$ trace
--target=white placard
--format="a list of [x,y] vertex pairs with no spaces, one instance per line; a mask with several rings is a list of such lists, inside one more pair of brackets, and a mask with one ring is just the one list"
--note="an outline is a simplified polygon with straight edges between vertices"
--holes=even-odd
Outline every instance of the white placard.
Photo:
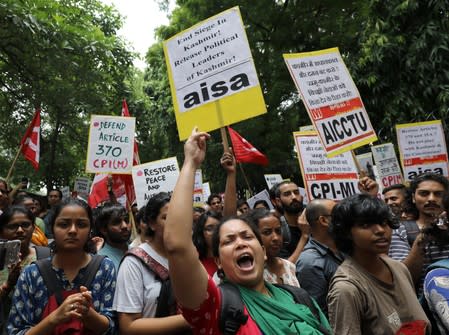
[[88,195],[90,191],[90,178],[84,177],[76,177],[74,185],[74,191],[81,195]]
[[253,209],[256,201],[261,200],[262,200],[266,201],[270,209],[274,209],[270,199],[269,193],[265,188],[264,190],[258,193],[252,197],[247,200],[247,202],[250,208]]
[[270,189],[277,184],[283,181],[281,174],[264,174],[265,179],[268,187],[268,189]]
[[337,47],[324,50],[294,54],[284,54],[284,59],[301,96],[313,124],[318,134],[325,151],[331,156],[353,149],[377,140],[377,138],[357,89]]
[[145,205],[152,196],[160,192],[172,192],[176,184],[179,174],[179,166],[176,157],[171,157],[166,159],[156,161],[140,165],[137,165],[132,168],[133,181],[136,194],[136,200],[139,208]]
[[166,49],[168,56],[167,62],[171,70],[179,109],[181,113],[200,106],[204,103],[208,103],[259,85],[256,71],[253,64],[252,57],[238,7],[235,7],[202,22],[166,41]]
[[210,183],[209,182],[205,182],[204,184],[203,182],[203,198],[205,202],[211,194],[210,185]]
[[203,195],[203,184],[202,171],[201,169],[197,169],[195,173],[194,185],[193,202],[197,204],[203,203],[204,202]]
[[378,145],[371,148],[378,174],[378,178],[380,179],[382,189],[397,184],[401,184],[403,181],[402,174],[397,157],[395,151],[393,143],[386,143],[384,144]]
[[62,189],[61,187],[62,199],[66,200],[64,199],[67,199],[71,197],[70,189],[69,186],[64,186]]
[[359,180],[357,170],[352,156],[350,152],[346,152],[338,155],[331,158],[327,157],[319,138],[315,132],[294,132],[295,143],[298,151],[298,157],[309,201],[318,198],[324,198],[337,200],[341,200],[349,196],[359,192],[357,185]]
[[404,177],[406,181],[410,181],[423,172],[432,172],[448,176],[448,157],[444,134],[440,120],[396,125],[396,129],[402,165],[403,165]]
[[131,170],[133,162],[134,134],[135,132],[135,117],[119,117],[99,115],[92,115],[90,124],[88,150],[86,164],[86,171],[92,173],[103,173],[126,174],[131,174]]

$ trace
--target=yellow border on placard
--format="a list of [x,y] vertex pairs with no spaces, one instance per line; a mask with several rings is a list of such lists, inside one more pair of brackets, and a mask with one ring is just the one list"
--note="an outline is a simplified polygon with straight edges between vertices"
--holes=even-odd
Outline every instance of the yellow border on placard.
[[[115,118],[136,119],[135,117],[127,116],[104,115],[103,115],[91,115],[91,118],[89,124],[88,140],[87,151],[85,168],[85,172],[88,173],[92,173],[97,174],[95,173],[113,174],[117,174],[128,175],[132,174],[132,160],[131,163],[131,168],[129,173],[112,171],[104,172],[92,171],[88,170],[88,160],[90,151],[90,147],[91,131],[92,119],[93,117],[100,118]],[[135,135],[133,138],[133,144],[135,140]]]
[[[163,42],[163,47],[166,65],[168,74],[176,121],[180,140],[183,140],[189,137],[192,129],[196,126],[203,131],[210,131],[257,116],[261,115],[267,112],[263,95],[260,84],[238,93],[233,94],[217,100],[203,104],[198,107],[190,109],[184,112],[179,111],[173,75],[168,56],[167,43],[173,39],[201,25],[205,22],[222,15],[227,12],[237,11],[239,19],[245,33],[244,36],[249,48],[249,44],[240,11],[238,5],[199,22],[196,24],[176,34]],[[254,69],[255,65],[252,57],[251,62]]]
[[[346,72],[353,83],[355,89],[362,104],[363,110],[365,111],[370,128],[374,131],[374,135],[364,138],[363,140],[357,141],[349,145],[345,145],[340,149],[329,151],[326,150],[326,146],[323,144],[323,140],[321,136],[321,133],[317,131],[317,135],[321,142],[326,153],[327,157],[331,158],[337,155],[360,147],[374,142],[378,140],[374,127],[373,127],[368,113],[365,107],[359,91],[342,57],[338,47],[324,49],[308,52],[295,53],[283,54],[284,59],[302,58],[307,57],[328,54],[334,52],[338,53],[339,58],[341,59],[341,63],[345,68]],[[289,71],[292,79],[295,84],[300,95],[302,96],[302,92],[300,90],[295,77],[290,69],[290,67],[286,64]],[[313,126],[314,126],[316,130],[316,125],[310,114],[309,108],[303,100],[303,104],[306,109]]]

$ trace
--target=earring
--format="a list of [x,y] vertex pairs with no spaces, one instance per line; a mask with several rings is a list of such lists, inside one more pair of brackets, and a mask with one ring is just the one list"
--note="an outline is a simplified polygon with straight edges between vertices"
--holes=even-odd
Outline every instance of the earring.
[[222,268],[218,268],[216,272],[218,277],[223,280],[225,278],[225,274]]

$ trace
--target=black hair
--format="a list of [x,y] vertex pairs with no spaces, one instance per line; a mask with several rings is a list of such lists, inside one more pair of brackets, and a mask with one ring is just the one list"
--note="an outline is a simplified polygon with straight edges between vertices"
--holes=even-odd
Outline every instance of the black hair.
[[25,207],[21,205],[15,205],[7,208],[0,216],[0,230],[4,228],[16,213],[20,213],[25,215],[32,223],[34,226],[35,222],[35,217],[33,213],[28,209]]
[[96,233],[101,236],[104,235],[100,232],[105,228],[106,228],[108,224],[114,222],[118,220],[125,220],[126,222],[130,221],[126,210],[121,204],[108,202],[98,209],[96,213],[95,220],[95,225]]
[[254,209],[256,209],[256,206],[261,204],[263,205],[265,209],[269,210],[270,209],[269,205],[266,200],[261,199],[259,200],[258,200],[254,203],[253,208]]
[[222,217],[221,213],[213,211],[207,211],[200,216],[198,220],[193,229],[192,238],[194,244],[199,254],[199,258],[202,259],[206,258],[208,253],[206,241],[204,237],[204,228],[208,218],[212,218],[221,221]]
[[13,205],[22,205],[25,200],[30,199],[34,202],[35,198],[28,194],[22,194],[18,196],[13,200]]
[[242,221],[247,224],[255,235],[261,246],[263,246],[262,238],[259,230],[255,221],[246,215],[241,216],[233,216],[222,219],[216,227],[212,236],[212,249],[214,257],[219,257],[220,234],[221,227],[229,221],[232,220],[238,220]]
[[145,207],[144,217],[144,221],[148,224],[148,228],[146,232],[146,236],[154,236],[154,232],[151,228],[149,224],[156,221],[157,218],[160,213],[160,211],[166,204],[170,202],[170,194],[166,192],[159,192],[149,199]]
[[275,198],[280,198],[280,190],[281,186],[289,184],[295,184],[295,183],[289,180],[285,180],[275,185],[275,189],[274,194],[275,194]]
[[52,189],[51,188],[48,192],[47,197],[52,191],[56,191],[59,195],[59,198],[62,199],[63,195],[61,190],[56,188]]
[[[86,202],[76,198],[69,198],[64,200],[56,206],[51,214],[50,219],[50,225],[52,233],[54,234],[54,228],[56,220],[59,215],[64,208],[70,206],[77,206],[83,208],[86,212],[89,220],[90,226],[90,232],[89,236],[91,235],[94,226],[93,222],[94,222],[92,210]],[[84,246],[84,251],[93,253],[96,249],[90,237],[89,238]],[[53,244],[53,252],[56,253],[56,244]]]
[[384,201],[366,194],[356,194],[341,201],[335,205],[332,211],[332,219],[329,227],[329,231],[335,242],[338,249],[343,252],[352,255],[353,251],[353,244],[351,232],[352,227],[361,223],[376,224],[385,223],[392,228],[398,228],[398,221]]
[[426,172],[421,174],[420,174],[413,179],[410,183],[410,189],[412,193],[413,194],[414,194],[420,183],[424,182],[425,181],[434,181],[441,184],[444,188],[444,192],[448,192],[449,188],[449,181],[443,176],[442,175],[431,172]]
[[273,213],[271,211],[264,208],[258,208],[250,211],[246,214],[245,215],[245,216],[255,223],[258,228],[259,228],[259,221],[264,218],[272,216],[278,219],[278,217]]
[[388,192],[394,190],[402,190],[404,193],[405,195],[406,187],[404,184],[393,184],[395,185],[391,185],[383,189],[382,192],[383,195]]
[[201,214],[203,214],[207,211],[203,208],[198,206],[194,206],[193,209],[193,211]]
[[246,200],[247,199],[238,199],[236,204],[237,208],[237,209],[242,206],[246,204],[249,208],[249,206]]
[[221,203],[222,201],[222,199],[220,195],[215,193],[214,193],[210,195],[207,200],[207,204],[210,205],[211,205],[212,200],[215,198],[221,199],[220,200]]

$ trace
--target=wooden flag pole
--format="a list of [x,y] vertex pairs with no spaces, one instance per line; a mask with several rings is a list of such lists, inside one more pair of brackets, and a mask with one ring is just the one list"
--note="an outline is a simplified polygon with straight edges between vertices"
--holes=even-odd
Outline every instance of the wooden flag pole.
[[14,159],[10,168],[7,175],[6,180],[5,178],[6,183],[8,183],[15,165],[20,153],[23,146],[22,142],[21,144]]
[[367,176],[367,173],[360,165],[353,150],[351,150],[351,152],[354,162],[359,173],[359,178],[363,178],[363,177]]
[[238,163],[239,166],[245,181],[247,187],[251,195],[253,195],[253,191],[252,193],[249,182],[245,173],[243,167],[241,163]]

